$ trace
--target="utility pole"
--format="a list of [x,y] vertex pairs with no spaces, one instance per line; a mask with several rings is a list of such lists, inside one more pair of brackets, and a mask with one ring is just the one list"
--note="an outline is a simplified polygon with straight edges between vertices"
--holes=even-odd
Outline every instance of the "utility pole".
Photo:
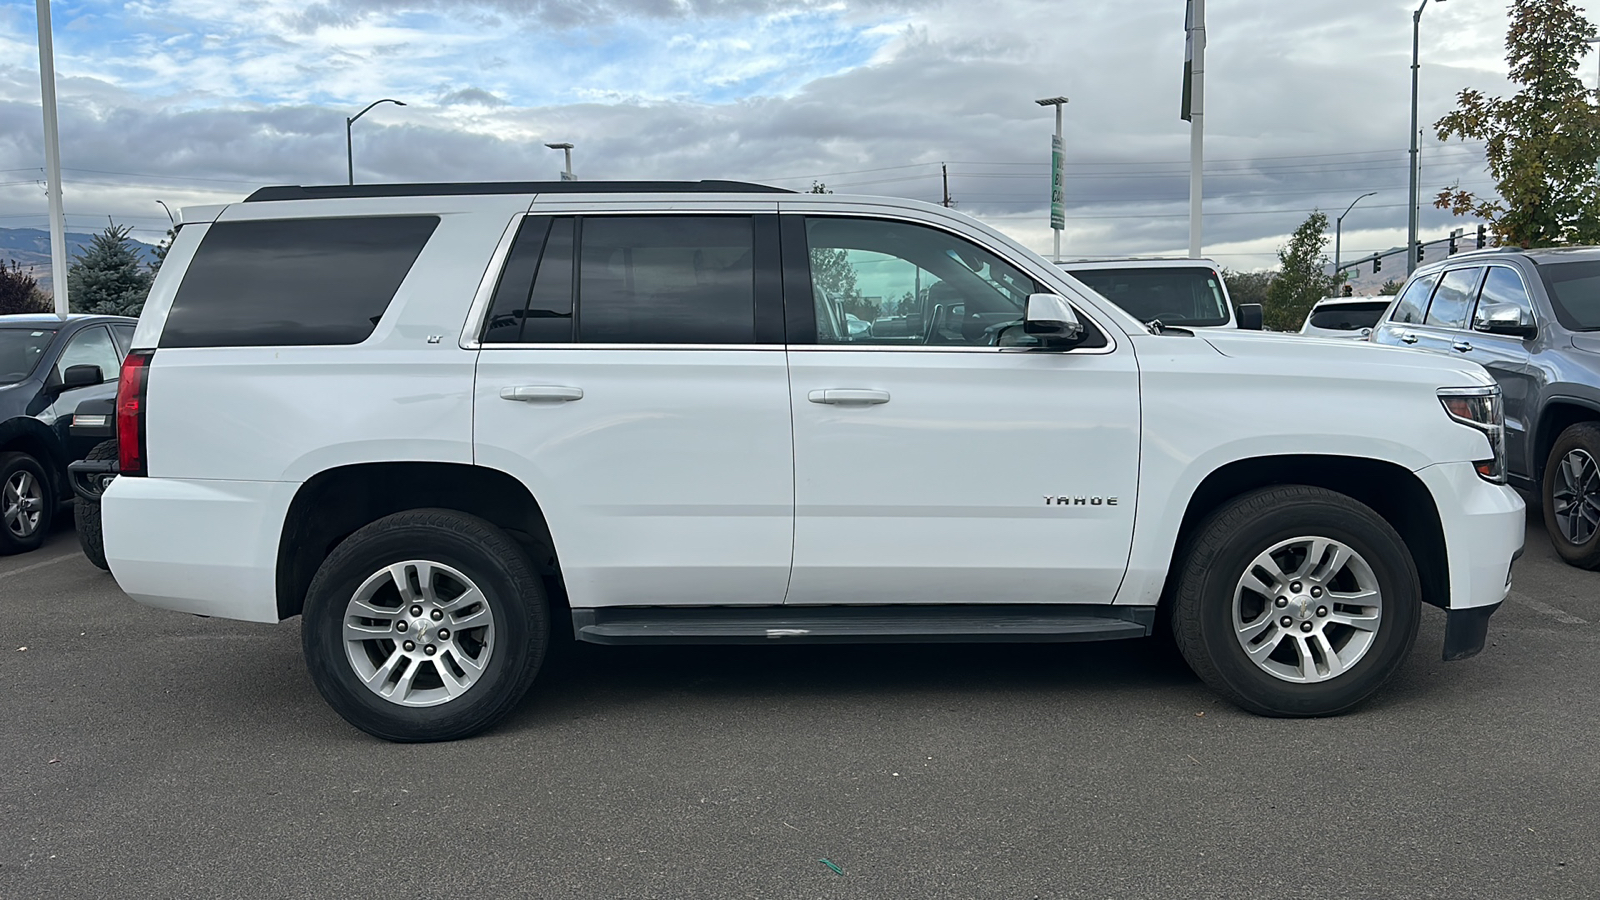
[[1206,41],[1205,0],[1191,0],[1188,40],[1189,46],[1191,80],[1187,116],[1191,124],[1190,223],[1190,258],[1201,258],[1203,242],[1203,222],[1204,98],[1204,64]]
[[1408,208],[1408,237],[1407,270],[1408,275],[1418,267],[1417,250],[1419,231],[1419,175],[1418,79],[1420,20],[1429,0],[1423,0],[1413,14],[1413,41],[1410,118],[1410,155],[1409,159],[1410,181]]
[[39,42],[41,89],[45,138],[52,272],[52,290],[56,314],[64,320],[68,313],[68,273],[61,177],[60,153],[50,8],[48,0],[36,0]]
[[942,205],[946,208],[951,207],[952,203],[949,191],[947,164],[941,162],[941,168],[943,180],[943,198]]

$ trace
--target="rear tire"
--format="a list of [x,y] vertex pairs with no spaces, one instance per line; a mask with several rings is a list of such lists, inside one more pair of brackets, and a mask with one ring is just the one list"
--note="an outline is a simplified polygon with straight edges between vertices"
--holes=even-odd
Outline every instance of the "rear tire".
[[[110,571],[104,549],[101,515],[101,503],[87,500],[80,496],[75,499],[74,514],[75,525],[81,549],[88,560],[100,569]],[[85,460],[98,461],[118,458],[118,446],[115,438],[96,445],[86,456]]]
[[1342,713],[1365,701],[1389,679],[1414,646],[1420,617],[1420,586],[1413,559],[1399,534],[1371,509],[1346,496],[1319,488],[1285,485],[1245,494],[1213,513],[1197,529],[1182,567],[1175,594],[1173,626],[1180,650],[1196,674],[1221,695],[1250,712],[1275,717],[1327,716]]
[[1600,424],[1585,422],[1570,426],[1558,436],[1547,459],[1540,497],[1546,529],[1555,549],[1565,562],[1578,568],[1593,569],[1600,567],[1600,468]]
[[363,527],[340,544],[321,565],[310,586],[304,609],[303,648],[312,680],[327,702],[350,724],[374,736],[397,742],[445,741],[468,737],[492,726],[518,705],[540,668],[549,638],[549,613],[543,585],[521,547],[503,531],[481,518],[450,510],[428,509],[397,513]]
[[56,504],[55,492],[43,466],[30,454],[12,451],[0,454],[0,554],[15,554],[31,551],[40,547],[49,533]]

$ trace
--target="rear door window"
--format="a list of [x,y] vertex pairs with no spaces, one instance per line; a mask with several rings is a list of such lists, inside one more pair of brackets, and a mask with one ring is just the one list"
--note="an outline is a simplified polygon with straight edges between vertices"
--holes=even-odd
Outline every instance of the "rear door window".
[[1438,280],[1437,273],[1416,278],[1404,290],[1394,311],[1389,320],[1397,324],[1422,324],[1427,311],[1429,299]]
[[575,223],[573,219],[530,215],[519,229],[499,282],[482,339],[487,344],[512,343],[565,343],[573,340],[573,276]]
[[370,336],[438,224],[437,216],[396,216],[218,222],[210,226],[184,276],[159,341],[160,348],[358,344]]
[[1483,271],[1481,267],[1452,270],[1446,273],[1440,283],[1428,308],[1425,324],[1446,328],[1457,329],[1465,328],[1476,298]]
[[751,344],[756,342],[755,221],[749,216],[674,216],[596,216],[581,219],[578,297],[578,341],[586,343],[691,344]]

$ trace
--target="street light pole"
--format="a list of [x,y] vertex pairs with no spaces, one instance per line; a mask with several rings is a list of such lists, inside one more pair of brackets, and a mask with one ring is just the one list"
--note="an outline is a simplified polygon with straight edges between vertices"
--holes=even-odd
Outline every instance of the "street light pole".
[[1052,182],[1051,205],[1051,226],[1053,233],[1053,262],[1061,262],[1061,235],[1064,228],[1064,155],[1063,132],[1063,106],[1069,102],[1067,97],[1059,96],[1037,100],[1038,105],[1046,107],[1053,106],[1055,110],[1055,131],[1052,143]]
[[61,180],[60,152],[53,58],[52,31],[49,0],[36,0],[40,61],[41,93],[46,156],[47,198],[49,214],[52,273],[52,290],[56,315],[64,319],[68,313],[68,268]]
[[1408,209],[1408,242],[1406,256],[1408,274],[1415,271],[1417,265],[1416,250],[1419,234],[1419,141],[1418,118],[1418,86],[1420,19],[1429,0],[1423,0],[1413,15],[1413,43],[1410,118],[1410,183]]
[[546,148],[564,150],[565,166],[560,180],[565,181],[575,181],[575,177],[572,170],[572,152],[574,144],[567,142],[545,143]]
[[1369,192],[1358,197],[1347,207],[1346,211],[1337,218],[1336,223],[1335,277],[1339,277],[1341,258],[1342,221],[1359,201],[1368,197],[1373,196],[1378,192]]
[[386,98],[375,101],[354,116],[346,118],[347,130],[347,183],[353,186],[353,147],[351,133],[351,125],[360,118],[374,107],[383,103],[392,103],[398,106],[405,106],[405,102]]

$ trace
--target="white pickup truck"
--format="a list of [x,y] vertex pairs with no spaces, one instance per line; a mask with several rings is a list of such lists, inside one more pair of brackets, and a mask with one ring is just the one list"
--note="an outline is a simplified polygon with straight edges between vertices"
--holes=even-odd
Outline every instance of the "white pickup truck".
[[1500,390],[1479,366],[1401,350],[1232,332],[1147,327],[1014,241],[952,210],[898,199],[797,194],[741,183],[568,182],[263,188],[241,203],[186,211],[121,369],[117,414],[120,472],[103,496],[104,549],[112,574],[134,600],[168,609],[263,623],[301,616],[305,656],[318,690],[353,725],[391,741],[448,740],[487,728],[520,702],[557,628],[597,643],[1077,641],[1145,636],[1167,622],[1189,664],[1215,690],[1248,710],[1281,717],[1338,714],[1374,694],[1412,649],[1424,604],[1446,610],[1445,658],[1478,653],[1523,541],[1523,503],[1505,484]]

